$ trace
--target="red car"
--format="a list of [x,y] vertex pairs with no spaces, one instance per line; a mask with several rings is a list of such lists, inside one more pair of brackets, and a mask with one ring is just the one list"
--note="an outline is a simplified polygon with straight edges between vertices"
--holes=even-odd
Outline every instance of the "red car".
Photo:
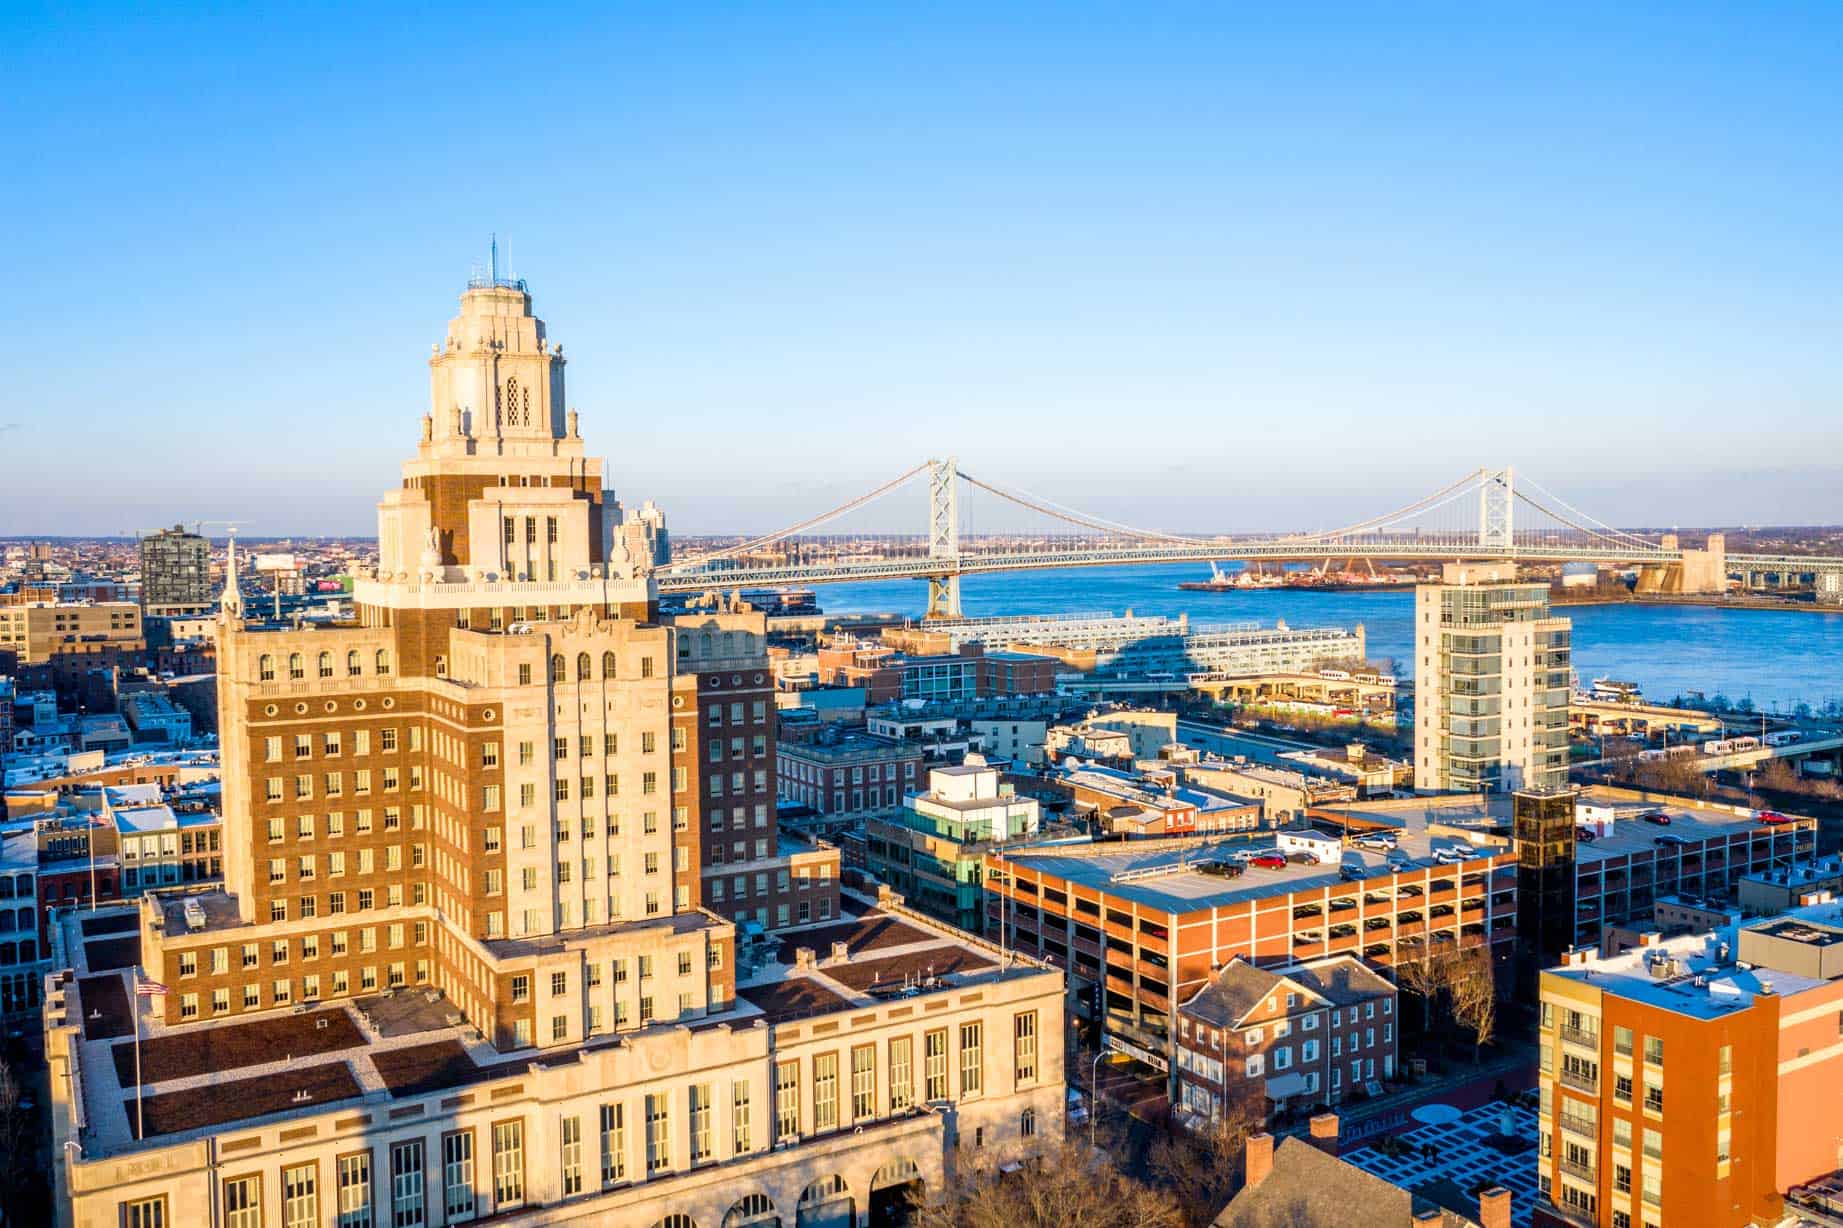
[[1250,864],[1257,867],[1275,869],[1284,869],[1288,863],[1284,856],[1275,853],[1258,855],[1250,859]]
[[1652,811],[1641,815],[1640,818],[1645,822],[1660,826],[1669,826],[1672,822],[1670,814],[1660,811]]
[[1762,824],[1775,825],[1789,823],[1793,821],[1792,817],[1776,811],[1766,810],[1758,812],[1757,818]]
[[1593,828],[1587,827],[1577,827],[1577,840],[1584,842],[1591,842],[1595,840],[1597,836],[1596,832]]

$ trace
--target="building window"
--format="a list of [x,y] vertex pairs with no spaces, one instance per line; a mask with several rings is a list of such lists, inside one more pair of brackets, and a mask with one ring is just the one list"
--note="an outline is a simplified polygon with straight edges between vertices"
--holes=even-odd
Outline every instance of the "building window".
[[317,1187],[317,1164],[311,1163],[283,1169],[282,1177],[283,1228],[317,1228],[318,1220]]
[[524,1192],[523,1124],[521,1119],[493,1124],[493,1163],[495,1202],[495,1212],[522,1205]]
[[168,1228],[167,1200],[165,1195],[139,1199],[122,1204],[122,1228]]
[[668,1170],[671,1166],[670,1143],[669,1097],[663,1093],[647,1094],[645,1099],[646,1153],[646,1170],[649,1177]]
[[690,1123],[690,1160],[693,1165],[708,1162],[712,1157],[714,1147],[712,1121],[712,1085],[692,1085],[689,1091]]
[[796,1140],[800,1133],[800,1122],[797,1060],[777,1064],[776,1070],[775,1099],[777,1139],[783,1141]]
[[392,1228],[420,1228],[426,1222],[423,1145],[420,1138],[392,1144],[391,1151]]
[[608,1186],[625,1179],[625,1151],[624,1104],[602,1105],[600,1111],[602,1184]]
[[836,1052],[815,1055],[813,1059],[813,1082],[814,1128],[815,1134],[838,1128],[838,1056]]
[[949,1100],[947,1032],[942,1029],[928,1032],[925,1037],[924,1068],[925,1080],[925,1101]]
[[260,1178],[254,1175],[225,1180],[224,1190],[225,1228],[261,1228]]
[[978,1095],[982,1088],[982,1025],[979,1021],[960,1024],[960,1038],[961,1096],[965,1098]]
[[1017,1014],[1014,1023],[1014,1055],[1016,1078],[1019,1083],[1034,1082],[1037,1076],[1037,1014],[1033,1011]]
[[1034,1109],[1024,1109],[1020,1116],[1020,1137],[1031,1138],[1036,1135],[1036,1113]]
[[733,1085],[732,1114],[733,1142],[733,1154],[744,1155],[752,1151],[751,1126],[751,1089],[748,1082],[739,1079]]
[[581,1193],[583,1188],[581,1122],[579,1117],[571,1116],[561,1119],[560,1127],[562,1192],[566,1198]]
[[876,1113],[876,1079],[875,1058],[876,1050],[874,1044],[855,1047],[852,1051],[852,1113],[854,1121],[860,1121],[874,1117]]
[[902,1112],[910,1108],[913,1100],[912,1039],[909,1035],[891,1039],[889,1045],[890,1109],[892,1113]]
[[444,1205],[449,1219],[473,1214],[474,1209],[474,1172],[473,1135],[471,1131],[458,1131],[442,1136]]
[[338,1210],[338,1228],[372,1228],[371,1152],[365,1151],[340,1157],[336,1162],[336,1175]]

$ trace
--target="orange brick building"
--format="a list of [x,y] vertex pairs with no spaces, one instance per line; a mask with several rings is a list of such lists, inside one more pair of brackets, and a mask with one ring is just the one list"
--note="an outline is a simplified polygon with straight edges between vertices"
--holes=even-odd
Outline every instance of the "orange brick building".
[[1843,1080],[1843,907],[1823,895],[1784,915],[1673,939],[1647,935],[1644,944],[1611,957],[1580,949],[1541,976],[1539,1204],[1535,1223],[1593,1225],[1608,1228],[1724,1228],[1781,1221],[1788,1190],[1834,1175],[1843,1159],[1834,1123]]

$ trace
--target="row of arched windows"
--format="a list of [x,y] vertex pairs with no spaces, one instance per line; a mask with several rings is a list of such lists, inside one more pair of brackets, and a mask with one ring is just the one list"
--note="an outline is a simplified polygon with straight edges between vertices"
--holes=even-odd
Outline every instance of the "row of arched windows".
[[[586,652],[577,654],[575,666],[575,677],[577,681],[588,681],[594,679],[592,656]],[[568,681],[567,662],[563,654],[552,655],[550,667],[550,679],[554,684]],[[600,677],[607,680],[615,679],[618,675],[617,659],[615,652],[607,651],[601,654]]]
[[[290,680],[301,680],[307,677],[306,659],[303,653],[296,652],[288,655],[286,662],[287,675]],[[322,650],[317,656],[315,668],[317,678],[328,679],[335,676],[334,654]],[[259,681],[267,682],[276,681],[277,660],[272,654],[263,654],[259,659]],[[373,657],[373,671],[378,675],[389,675],[392,671],[391,652],[387,649],[377,649]],[[357,649],[346,653],[345,667],[348,676],[357,677],[363,674],[363,656]]]

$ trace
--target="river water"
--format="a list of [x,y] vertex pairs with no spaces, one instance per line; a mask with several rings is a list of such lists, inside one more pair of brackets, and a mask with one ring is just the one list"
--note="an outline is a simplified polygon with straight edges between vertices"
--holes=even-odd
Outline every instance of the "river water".
[[[1843,701],[1843,614],[1630,604],[1563,608],[1557,612],[1573,619],[1574,665],[1582,682],[1604,675],[1637,682],[1648,699],[1663,701],[1695,691],[1738,701],[1746,697],[1762,709],[1787,710],[1801,701],[1815,708]],[[1307,590],[1200,592],[1177,590],[1178,581],[1207,579],[1207,566],[1168,565],[1138,568],[1112,567],[1051,570],[968,577],[961,588],[967,616],[1084,612],[1190,615],[1192,623],[1257,622],[1268,627],[1281,618],[1292,627],[1365,626],[1371,658],[1397,657],[1400,669],[1411,675],[1412,592],[1315,592]],[[896,612],[921,616],[927,592],[919,580],[821,586],[817,595],[827,612]]]

